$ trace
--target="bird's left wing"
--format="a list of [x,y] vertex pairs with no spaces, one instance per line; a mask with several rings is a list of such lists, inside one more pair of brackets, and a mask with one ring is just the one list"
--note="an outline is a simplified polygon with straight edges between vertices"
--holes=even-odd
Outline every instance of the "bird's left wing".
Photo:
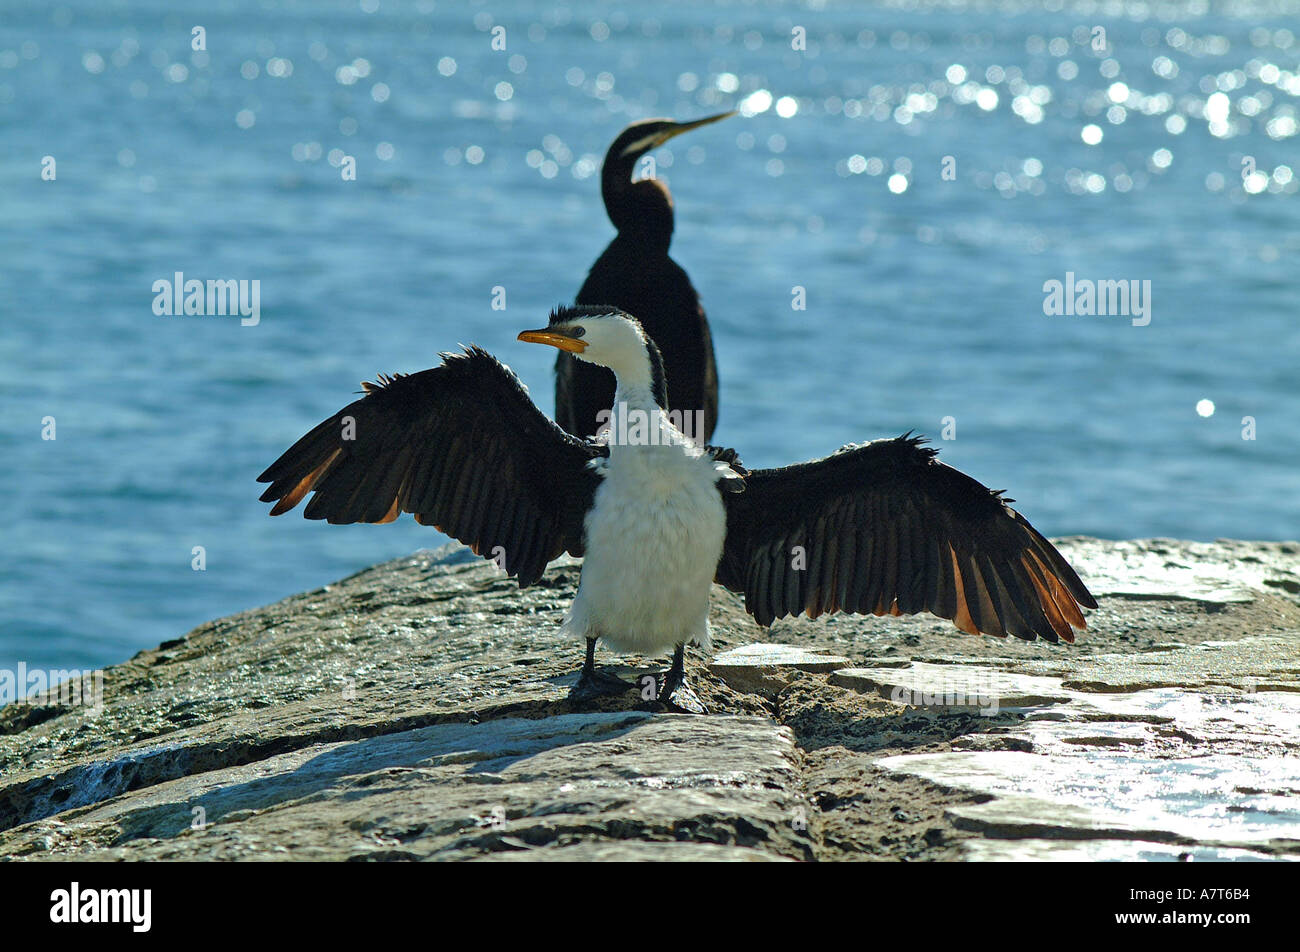
[[825,611],[883,614],[935,613],[967,632],[1074,641],[1072,627],[1086,627],[1080,607],[1096,608],[1096,602],[1062,555],[996,492],[937,460],[920,438],[905,437],[846,448],[821,460],[748,474],[743,492],[724,496],[728,530],[716,581],[745,596],[746,606],[760,624],[803,612],[813,617]]
[[367,394],[313,428],[257,478],[270,484],[260,500],[273,503],[272,516],[292,510],[309,492],[314,493],[303,515],[332,523],[389,522],[405,511],[472,547],[480,555],[500,558],[507,573],[518,577],[521,587],[534,583],[550,561],[564,552],[583,554],[583,516],[589,507],[600,477],[587,465],[605,450],[565,433],[536,408],[516,375],[487,352],[472,346],[461,354],[443,355],[443,365],[419,373],[380,378],[379,383],[363,385]]

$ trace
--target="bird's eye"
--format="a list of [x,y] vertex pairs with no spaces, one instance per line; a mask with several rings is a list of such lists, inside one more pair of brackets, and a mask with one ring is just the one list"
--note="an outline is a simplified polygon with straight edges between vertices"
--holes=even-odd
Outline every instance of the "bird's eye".
[[569,336],[576,338],[581,338],[585,336],[586,330],[584,326],[574,326],[569,329]]

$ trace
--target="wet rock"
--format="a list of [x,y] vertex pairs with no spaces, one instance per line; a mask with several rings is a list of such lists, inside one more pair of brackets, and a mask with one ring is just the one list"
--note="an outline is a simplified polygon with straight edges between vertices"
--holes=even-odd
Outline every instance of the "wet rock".
[[1226,847],[1295,850],[1300,829],[1300,720],[1300,696],[1288,692],[1230,695],[1164,689],[1096,699],[1080,696],[1055,710],[1066,718],[1041,719],[1031,714],[1007,735],[1024,738],[1027,752],[982,750],[885,758],[880,766],[993,797],[985,803],[954,808],[950,814],[957,827],[1000,838],[1047,837],[1060,839],[1125,838],[1168,843],[1211,843]]
[[897,704],[906,706],[947,708],[952,711],[977,711],[992,717],[999,709],[1048,705],[1067,701],[1068,695],[1057,679],[1031,677],[998,671],[987,667],[956,664],[943,665],[916,663],[902,668],[844,668],[834,671],[829,683],[861,692],[876,694]]
[[[1079,841],[1040,839],[989,839],[970,839],[963,844],[964,858],[979,862],[997,861],[1030,862],[1054,861],[1059,862],[1211,862],[1274,861],[1287,858],[1256,851],[1212,846],[1169,845],[1131,839],[1104,839]],[[1299,856],[1290,859],[1300,860]]]
[[[1060,546],[1102,598],[1075,646],[969,636],[933,617],[786,619],[764,633],[735,596],[715,587],[711,617],[715,656],[688,651],[688,673],[710,716],[676,716],[633,692],[579,710],[567,701],[583,648],[557,634],[576,585],[578,564],[564,558],[527,591],[460,547],[403,557],[282,602],[214,621],[106,671],[102,709],[51,701],[0,708],[0,859],[216,859],[719,860],[1069,858],[1251,859],[1300,857],[1300,757],[1300,545],[1250,543],[1110,542],[1070,538]],[[628,680],[662,671],[667,660],[600,652],[599,662]]]
[[710,672],[724,681],[736,691],[774,696],[787,686],[792,672],[827,673],[850,663],[847,658],[829,655],[795,646],[779,644],[750,644],[722,652],[715,656],[708,666]]
[[1259,591],[1272,587],[1295,594],[1300,591],[1295,555],[1285,543],[1249,543],[1223,539],[1213,544],[1173,540],[1112,541],[1076,539],[1061,547],[1070,559],[1088,562],[1088,587],[1095,595],[1135,598],[1187,599],[1219,604],[1254,601]]
[[[51,854],[82,859],[251,859],[273,845],[288,848],[297,859],[473,858],[504,853],[557,852],[585,845],[576,858],[649,859],[680,839],[716,847],[714,858],[809,858],[810,850],[789,823],[797,809],[807,809],[796,789],[795,751],[789,732],[762,718],[659,716],[633,711],[438,725],[350,741],[312,745],[254,763],[188,775],[13,830],[0,837],[0,848],[9,855]],[[86,844],[88,831],[107,831],[105,839]]]

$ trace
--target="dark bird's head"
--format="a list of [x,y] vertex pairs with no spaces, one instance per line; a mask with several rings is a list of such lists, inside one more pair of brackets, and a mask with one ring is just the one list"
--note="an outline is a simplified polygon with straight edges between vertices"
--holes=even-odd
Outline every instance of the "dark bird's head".
[[735,115],[732,111],[689,122],[680,122],[663,118],[641,120],[626,127],[616,138],[607,151],[602,170],[602,193],[609,217],[619,232],[642,232],[667,246],[673,224],[671,197],[666,187],[655,179],[643,179],[634,183],[631,179],[637,162],[642,156],[680,134]]
[[658,406],[666,407],[666,388],[661,353],[645,333],[637,319],[619,309],[608,306],[561,306],[553,310],[546,328],[520,332],[517,340],[549,345],[574,355],[578,359],[605,367],[614,372],[622,387],[644,387],[651,390]]

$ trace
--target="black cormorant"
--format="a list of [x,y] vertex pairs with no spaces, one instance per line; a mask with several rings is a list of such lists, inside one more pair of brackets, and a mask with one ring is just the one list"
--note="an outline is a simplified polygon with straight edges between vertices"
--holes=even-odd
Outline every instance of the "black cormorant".
[[[711,439],[718,418],[718,379],[709,326],[697,294],[687,274],[668,254],[674,227],[673,201],[665,184],[651,177],[632,182],[633,169],[641,156],[679,134],[734,115],[730,112],[684,123],[661,118],[632,123],[620,133],[607,151],[602,170],[602,196],[608,215],[618,233],[594,265],[576,298],[577,305],[613,306],[636,317],[662,354],[668,381],[668,407],[682,415],[678,426],[700,441]],[[614,385],[613,376],[602,367],[581,363],[562,351],[556,362],[556,420],[571,434],[591,437],[599,428],[598,414],[611,408]]]
[[620,650],[649,654],[675,650],[658,696],[681,709],[702,709],[683,679],[684,645],[691,640],[708,647],[709,594],[714,580],[744,596],[746,608],[764,627],[782,616],[836,611],[896,615],[931,611],[966,632],[1071,641],[1095,601],[1064,557],[998,493],[936,460],[936,452],[910,436],[848,446],[822,459],[776,469],[746,471],[731,451],[707,447],[680,433],[666,412],[663,361],[634,318],[609,307],[557,308],[545,329],[522,332],[519,340],[548,344],[615,373],[615,424],[600,442],[574,437],[543,415],[511,370],[478,347],[447,356],[437,368],[365,384],[366,394],[308,432],[260,475],[273,516],[288,511],[312,491],[304,516],[336,523],[387,522],[406,511],[493,559],[523,587],[537,582],[549,562],[565,552],[584,557],[577,595],[564,621],[565,632],[586,641],[586,658],[574,697],[629,690],[630,685],[594,667],[597,638]]

